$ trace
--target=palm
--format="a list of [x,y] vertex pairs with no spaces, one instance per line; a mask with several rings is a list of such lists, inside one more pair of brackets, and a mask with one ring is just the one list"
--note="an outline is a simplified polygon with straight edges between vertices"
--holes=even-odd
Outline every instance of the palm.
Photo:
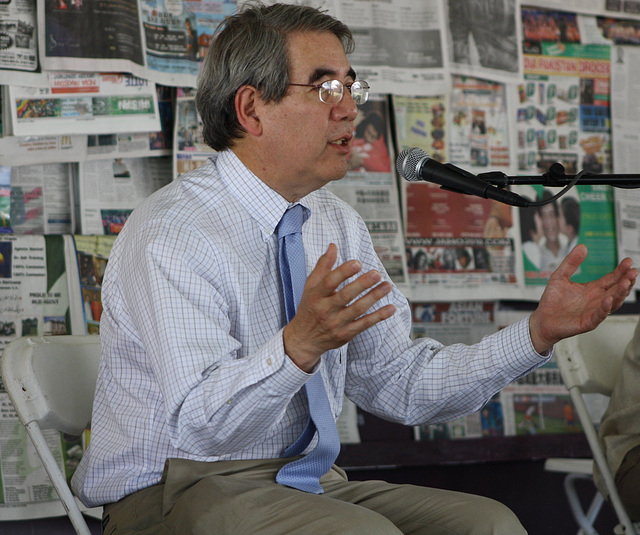
[[637,270],[631,268],[631,259],[624,259],[615,270],[594,281],[586,283],[574,283],[570,278],[586,257],[587,249],[583,244],[573,249],[550,278],[532,319],[532,339],[540,341],[542,347],[551,345],[562,339],[594,329],[602,322],[607,315],[621,306],[635,281]]

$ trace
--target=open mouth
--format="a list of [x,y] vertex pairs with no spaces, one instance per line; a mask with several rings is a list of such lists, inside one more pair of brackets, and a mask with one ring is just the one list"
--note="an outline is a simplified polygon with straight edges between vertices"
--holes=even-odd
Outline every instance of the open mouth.
[[329,143],[331,144],[341,146],[348,146],[350,141],[352,137],[351,135],[346,135]]

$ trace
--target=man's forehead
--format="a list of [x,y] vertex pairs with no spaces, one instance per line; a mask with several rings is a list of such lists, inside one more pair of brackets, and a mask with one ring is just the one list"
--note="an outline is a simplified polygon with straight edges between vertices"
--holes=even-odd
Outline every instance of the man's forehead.
[[341,42],[332,32],[294,32],[289,37],[288,42],[289,68],[290,74],[307,77],[311,81],[329,76],[341,79],[356,74],[347,59]]

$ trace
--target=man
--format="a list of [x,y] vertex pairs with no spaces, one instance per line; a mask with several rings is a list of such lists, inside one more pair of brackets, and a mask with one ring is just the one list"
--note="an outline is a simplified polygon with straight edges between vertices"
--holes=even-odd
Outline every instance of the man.
[[[363,222],[353,210],[321,187],[346,173],[357,103],[366,101],[367,83],[358,82],[345,54],[353,49],[352,35],[343,24],[308,6],[251,7],[228,19],[211,46],[201,73],[197,99],[207,143],[219,152],[203,167],[185,175],[144,201],[128,220],[113,249],[104,279],[101,333],[103,351],[92,420],[92,442],[73,480],[74,488],[87,505],[105,504],[104,533],[293,534],[497,533],[508,535],[526,533],[511,511],[498,503],[481,497],[432,489],[375,482],[349,482],[327,453],[327,436],[334,436],[344,394],[369,412],[406,424],[445,421],[480,408],[497,390],[546,361],[553,344],[563,337],[594,328],[628,294],[637,274],[628,259],[603,279],[586,285],[571,284],[569,277],[587,254],[584,246],[573,253],[552,278],[537,310],[527,319],[473,346],[445,346],[427,338],[412,342],[409,336],[411,314],[406,300],[386,276]],[[298,249],[280,246],[281,226],[291,212],[304,219],[302,234],[307,279],[294,316],[290,316],[290,293],[298,286],[293,263],[278,263]],[[320,468],[330,459],[307,492],[292,475],[294,465],[312,458]],[[319,382],[331,421],[316,418]],[[309,428],[303,451],[297,447]]]

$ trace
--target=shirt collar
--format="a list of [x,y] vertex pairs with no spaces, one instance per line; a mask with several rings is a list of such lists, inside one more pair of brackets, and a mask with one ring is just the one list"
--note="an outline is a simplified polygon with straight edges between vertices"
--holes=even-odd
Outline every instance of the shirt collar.
[[308,206],[309,195],[305,197],[297,203],[290,203],[251,172],[231,150],[225,150],[217,154],[216,164],[219,174],[231,193],[244,207],[251,216],[258,224],[266,241],[273,235],[277,226],[285,211],[296,204],[301,204],[304,209],[304,222],[310,217],[311,211]]

